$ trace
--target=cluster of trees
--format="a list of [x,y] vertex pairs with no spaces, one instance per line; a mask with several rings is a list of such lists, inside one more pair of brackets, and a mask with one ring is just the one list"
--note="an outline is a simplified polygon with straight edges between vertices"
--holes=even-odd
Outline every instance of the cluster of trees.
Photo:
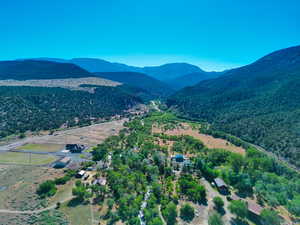
[[79,202],[84,202],[84,201],[92,196],[92,193],[88,190],[87,185],[86,187],[83,183],[82,184],[80,180],[77,180],[75,184],[75,186],[72,190],[72,193],[76,198]]
[[[261,204],[265,204],[273,206],[282,205],[288,208],[290,212],[297,215],[299,209],[298,205],[299,199],[299,175],[282,164],[253,148],[248,148],[245,156],[234,153],[221,149],[206,149],[201,142],[186,136],[170,136],[162,134],[151,134],[152,125],[159,122],[162,126],[166,120],[166,123],[176,124],[176,120],[169,115],[165,116],[155,112],[154,115],[132,120],[125,124],[126,129],[121,131],[120,135],[108,138],[104,143],[95,148],[93,154],[95,160],[106,160],[108,154],[112,155],[112,168],[107,173],[110,197],[117,207],[117,212],[109,212],[107,218],[111,221],[121,220],[132,225],[138,223],[138,215],[140,207],[148,187],[151,187],[152,193],[148,201],[149,207],[144,212],[147,224],[161,224],[157,205],[161,205],[162,215],[167,224],[175,224],[178,216],[187,221],[192,220],[193,210],[186,206],[178,209],[177,205],[180,199],[187,199],[197,203],[205,201],[206,195],[205,188],[198,183],[197,178],[183,171],[178,180],[174,174],[168,159],[168,154],[163,147],[155,144],[158,138],[183,143],[187,153],[195,149],[196,156],[191,157],[191,173],[204,177],[210,181],[217,177],[222,177],[226,183],[237,189],[241,194],[248,195],[255,194]],[[221,198],[214,198],[215,210],[224,214],[224,203]],[[246,208],[244,202],[233,203],[232,212],[244,215],[238,211]],[[212,224],[223,224],[218,214],[212,214],[210,219]],[[261,216],[262,220],[267,221],[268,217],[275,218],[267,211],[265,216]],[[272,204],[272,198],[277,200]],[[243,220],[243,215],[239,219]]]
[[183,220],[188,222],[193,220],[193,219],[195,215],[194,208],[189,204],[187,203],[183,205],[180,210],[180,216]]
[[40,184],[37,190],[37,194],[41,197],[43,198],[48,197],[55,195],[55,194],[57,191],[57,189],[54,181],[50,180],[48,180]]
[[298,173],[288,168],[278,161],[252,147],[247,149],[245,157],[241,155],[220,149],[215,149],[211,151],[199,153],[199,156],[194,159],[194,170],[199,170],[200,174],[210,181],[217,176],[221,176],[225,181],[227,183],[239,191],[239,194],[246,196],[255,194],[257,197],[260,204],[266,203],[273,207],[281,205],[286,207],[289,211],[295,215],[300,215],[298,204],[299,204],[300,186],[300,177]]
[[180,193],[186,196],[187,196],[188,199],[194,202],[198,203],[202,202],[206,200],[206,191],[204,187],[205,186],[200,185],[192,176],[193,175],[184,174],[179,178],[178,182],[180,190]]
[[65,173],[66,174],[62,177],[56,178],[53,180],[48,180],[40,184],[37,190],[37,194],[41,197],[43,198],[52,196],[56,194],[57,189],[56,185],[60,185],[64,184],[70,180],[75,174],[75,171],[71,170],[66,170]]
[[93,94],[85,91],[72,91],[67,89],[61,88],[29,87],[0,87],[0,138],[13,134],[19,133],[23,133],[27,131],[33,131],[57,129],[64,124],[68,126],[83,125],[91,124],[92,118],[108,118],[113,115],[118,114],[124,114],[125,110],[141,102],[139,98],[128,94],[115,87],[107,87],[103,86],[97,88]]
[[[146,223],[146,224],[153,225],[163,225],[163,222],[160,217],[159,212],[158,204],[160,200],[155,197],[155,194],[151,194],[147,202],[147,206],[144,210],[144,219]],[[156,193],[159,194],[161,193]]]

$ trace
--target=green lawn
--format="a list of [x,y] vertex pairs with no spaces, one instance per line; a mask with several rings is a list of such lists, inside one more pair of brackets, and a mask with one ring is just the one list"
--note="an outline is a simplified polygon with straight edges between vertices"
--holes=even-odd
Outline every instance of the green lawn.
[[64,145],[56,144],[41,144],[29,143],[31,144],[26,144],[17,148],[17,150],[31,151],[35,152],[56,152],[62,150],[64,147]]
[[0,154],[0,163],[7,163],[25,165],[39,165],[48,164],[53,162],[57,159],[56,157],[51,155],[33,154],[17,152],[6,152]]
[[69,202],[63,203],[61,206],[60,210],[65,214],[68,219],[69,223],[73,225],[90,225],[92,224],[91,217],[91,209],[89,204],[83,204],[77,203],[72,200]]

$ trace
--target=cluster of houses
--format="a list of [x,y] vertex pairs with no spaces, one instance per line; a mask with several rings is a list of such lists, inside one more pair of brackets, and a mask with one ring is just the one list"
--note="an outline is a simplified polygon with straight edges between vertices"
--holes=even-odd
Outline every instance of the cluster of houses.
[[[101,178],[97,178],[93,179],[92,177],[90,184],[94,185],[105,186],[107,182],[106,178],[102,177]],[[83,170],[81,170],[76,174],[76,178],[79,178],[85,181],[87,181],[89,177],[90,179],[91,174],[87,171]]]

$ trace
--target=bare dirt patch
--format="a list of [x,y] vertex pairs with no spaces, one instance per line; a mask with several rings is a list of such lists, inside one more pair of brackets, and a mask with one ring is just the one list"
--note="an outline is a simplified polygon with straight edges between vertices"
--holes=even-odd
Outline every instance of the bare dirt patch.
[[108,80],[102,78],[92,77],[87,77],[85,78],[76,78],[60,79],[56,79],[28,80],[23,81],[15,80],[0,80],[0,86],[22,86],[43,87],[60,87],[69,89],[74,90],[80,90],[92,92],[94,91],[95,87],[83,87],[79,85],[88,85],[109,86],[117,86],[121,84],[121,83]]

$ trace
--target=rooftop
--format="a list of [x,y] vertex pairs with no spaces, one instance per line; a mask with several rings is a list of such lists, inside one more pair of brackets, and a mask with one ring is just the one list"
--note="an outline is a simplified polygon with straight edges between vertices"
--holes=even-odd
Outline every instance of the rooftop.
[[224,181],[220,178],[216,178],[215,180],[214,178],[214,181],[218,188],[219,187],[226,187],[227,186]]
[[71,160],[71,158],[69,157],[65,157],[61,159],[60,162],[65,163],[69,163]]
[[256,203],[252,201],[248,201],[247,204],[248,202],[248,210],[253,213],[257,215],[261,215],[260,214],[263,209],[261,206]]

